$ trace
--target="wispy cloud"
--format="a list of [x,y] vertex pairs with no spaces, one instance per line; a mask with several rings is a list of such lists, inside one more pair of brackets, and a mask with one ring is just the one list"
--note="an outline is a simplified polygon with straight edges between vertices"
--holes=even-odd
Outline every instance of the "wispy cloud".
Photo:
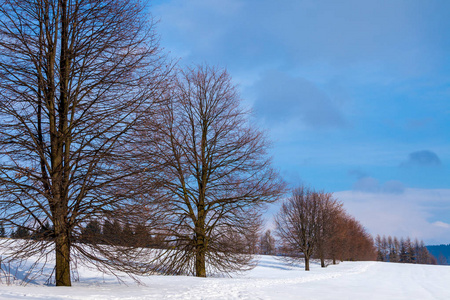
[[371,193],[376,193],[380,192],[381,186],[380,188],[380,184],[378,180],[372,177],[362,177],[355,182],[353,186],[353,190],[362,192]]
[[349,170],[348,173],[351,176],[353,176],[357,178],[358,179],[365,178],[363,177],[368,177],[368,173],[363,171],[359,169],[351,169],[353,170]]
[[448,229],[450,229],[450,224],[448,223],[446,223],[441,221],[437,221],[433,223],[432,224],[432,225],[443,228]]
[[400,194],[404,192],[405,190],[405,185],[401,182],[397,180],[392,180],[385,182],[382,188],[382,191],[385,193],[396,194]]
[[382,184],[375,178],[367,176],[359,178],[353,185],[353,190],[361,192],[370,193],[377,193],[398,194],[402,194],[405,190],[405,185],[401,182],[396,180],[392,180],[385,182]]

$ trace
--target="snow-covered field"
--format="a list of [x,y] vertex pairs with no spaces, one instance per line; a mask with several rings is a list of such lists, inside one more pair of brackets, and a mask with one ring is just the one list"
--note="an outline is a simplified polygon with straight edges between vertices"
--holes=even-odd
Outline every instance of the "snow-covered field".
[[79,281],[74,282],[74,287],[57,287],[34,283],[23,286],[17,285],[21,282],[17,279],[13,285],[0,284],[0,299],[190,299],[364,299],[450,299],[450,266],[415,265],[374,262],[345,262],[338,265],[331,265],[324,269],[313,263],[310,272],[305,272],[302,265],[291,266],[271,256],[260,256],[258,266],[251,271],[228,278],[199,278],[183,276],[152,276],[140,278],[143,284],[139,285],[127,278],[127,284],[120,284],[112,277],[84,268],[79,269]]

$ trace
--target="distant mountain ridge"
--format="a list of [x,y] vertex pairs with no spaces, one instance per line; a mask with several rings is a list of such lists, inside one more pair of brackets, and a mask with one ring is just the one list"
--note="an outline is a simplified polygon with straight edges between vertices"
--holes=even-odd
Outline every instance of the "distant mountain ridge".
[[450,244],[444,245],[446,244],[442,244],[440,245],[432,245],[426,246],[426,247],[431,254],[436,257],[438,264],[443,265],[449,265],[450,263]]

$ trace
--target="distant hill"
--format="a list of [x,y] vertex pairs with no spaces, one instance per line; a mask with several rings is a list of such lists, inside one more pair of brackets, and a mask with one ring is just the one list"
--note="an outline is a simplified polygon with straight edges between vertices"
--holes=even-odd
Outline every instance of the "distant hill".
[[450,244],[446,245],[443,244],[439,245],[434,245],[426,246],[426,247],[431,254],[436,257],[437,261],[438,259],[438,264],[444,264],[449,265],[450,263]]

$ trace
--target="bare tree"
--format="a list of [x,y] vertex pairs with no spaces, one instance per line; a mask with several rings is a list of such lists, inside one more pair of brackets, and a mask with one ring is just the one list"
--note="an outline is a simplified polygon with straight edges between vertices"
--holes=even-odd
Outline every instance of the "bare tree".
[[321,259],[321,266],[325,267],[325,258],[332,258],[334,265],[337,259],[344,260],[370,260],[375,259],[376,255],[373,243],[373,239],[359,222],[345,213],[340,203],[329,194],[325,193],[319,193],[304,187],[299,187],[293,191],[292,196],[286,200],[276,218],[277,232],[283,246],[283,251],[288,260],[295,260],[299,258],[304,258],[305,262],[305,270],[309,270],[309,262],[312,255]]
[[340,225],[340,230],[341,232],[334,241],[338,246],[335,254],[342,261],[353,261],[376,260],[377,256],[377,252],[373,242],[373,238],[360,223],[353,217],[343,213]]
[[328,242],[327,240],[327,247],[326,254],[328,258],[332,259],[332,264],[337,264],[337,261],[341,259],[340,253],[342,252],[342,248],[345,247],[345,243],[346,233],[344,229],[345,227],[345,220],[344,216],[346,211],[343,211],[342,213],[333,217],[333,233]]
[[320,225],[319,220],[321,204],[321,200],[319,194],[308,188],[303,186],[293,189],[292,196],[285,201],[282,206],[280,211],[276,217],[275,221],[277,234],[280,238],[282,245],[282,251],[287,257],[296,258],[304,258],[306,271],[310,270],[309,265],[310,259],[317,246],[318,234]]
[[38,254],[45,262],[53,252],[56,260],[55,275],[56,285],[71,286],[70,265],[81,255],[109,270],[116,268],[129,272],[133,268],[123,259],[125,252],[102,248],[94,243],[90,249],[75,243],[88,219],[100,220],[113,213],[117,218],[140,210],[129,206],[136,194],[125,183],[143,171],[130,166],[138,151],[129,145],[132,130],[145,113],[146,118],[151,118],[160,97],[168,69],[158,49],[158,42],[151,19],[146,12],[147,8],[138,1],[96,0],[60,1],[2,0],[0,4],[0,141],[0,221],[8,228],[17,227],[26,229],[33,233],[49,220],[52,230],[52,240],[29,240],[14,244],[14,252],[8,256],[14,259]]
[[440,265],[448,265],[448,262],[446,257],[441,253],[440,253],[437,260],[437,264]]
[[321,267],[326,267],[325,258],[330,258],[332,250],[332,238],[336,235],[339,230],[339,224],[338,219],[342,216],[343,212],[342,203],[338,202],[338,200],[333,198],[333,194],[329,193],[320,192],[318,195],[320,199],[320,206],[318,216],[318,224],[316,236],[317,236],[317,245],[315,253],[320,259],[321,263]]
[[265,204],[275,201],[283,191],[283,185],[278,175],[271,167],[267,152],[268,144],[264,135],[248,122],[249,113],[240,107],[240,98],[230,76],[225,70],[206,66],[200,66],[180,71],[172,92],[170,106],[164,113],[161,124],[154,130],[149,126],[150,135],[155,134],[159,137],[160,142],[148,145],[151,153],[157,147],[160,163],[166,167],[161,175],[162,186],[166,193],[166,224],[162,231],[166,232],[170,248],[162,257],[165,272],[180,274],[192,274],[204,278],[208,273],[236,271],[249,266],[254,248],[260,227],[260,210]]
[[267,230],[264,235],[260,238],[260,253],[264,255],[274,255],[276,252],[275,238],[272,236],[271,231],[272,230]]

